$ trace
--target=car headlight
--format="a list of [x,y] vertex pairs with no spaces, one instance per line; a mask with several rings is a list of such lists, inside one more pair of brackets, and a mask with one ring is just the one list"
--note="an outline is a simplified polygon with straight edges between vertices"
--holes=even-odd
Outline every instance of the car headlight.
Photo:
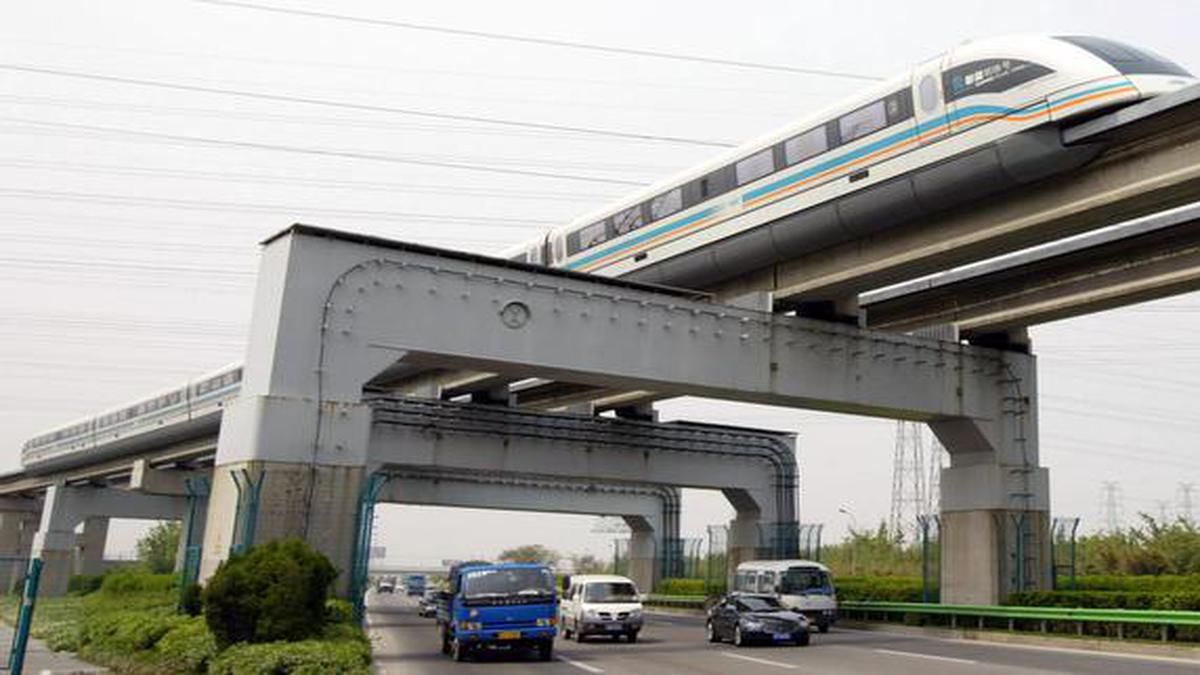
[[459,629],[469,631],[477,631],[482,629],[482,624],[479,622],[459,621]]
[[743,629],[751,631],[761,631],[764,627],[762,622],[751,619],[742,619],[741,624]]
[[588,619],[598,619],[598,613],[594,610],[589,609],[584,611],[584,617]]
[[556,624],[556,620],[553,616],[549,618],[538,618],[536,621],[536,625],[540,627],[554,626]]

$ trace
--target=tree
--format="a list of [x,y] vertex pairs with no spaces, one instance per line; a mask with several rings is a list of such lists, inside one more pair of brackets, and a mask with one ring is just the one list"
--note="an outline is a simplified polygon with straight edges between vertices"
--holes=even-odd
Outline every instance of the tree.
[[139,561],[152,573],[168,573],[173,572],[181,534],[181,524],[177,521],[169,521],[160,523],[152,528],[138,541],[136,546]]
[[327,558],[299,539],[288,539],[253,547],[243,554],[234,555],[220,566],[203,591],[204,619],[221,648],[241,642],[295,641],[319,635],[326,621],[326,601],[337,572]]
[[574,573],[579,574],[599,574],[608,571],[608,563],[600,560],[595,556],[591,554],[578,554],[571,556]]
[[530,562],[546,564],[552,564],[558,560],[560,556],[557,552],[538,544],[520,546],[502,551],[497,558],[501,561],[512,562]]

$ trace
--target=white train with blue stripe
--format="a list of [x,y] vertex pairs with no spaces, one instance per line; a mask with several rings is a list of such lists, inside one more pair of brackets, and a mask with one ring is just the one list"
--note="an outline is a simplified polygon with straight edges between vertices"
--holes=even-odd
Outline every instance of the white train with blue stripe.
[[703,287],[788,259],[860,237],[1081,166],[1103,150],[1096,145],[1064,146],[1057,128],[1062,123],[1194,84],[1196,79],[1180,66],[1142,49],[1095,37],[1015,36],[967,42],[853,98],[581,218],[506,254],[512,259],[602,275],[688,287]]
[[217,432],[223,407],[240,392],[243,371],[241,365],[230,365],[187,382],[179,386],[75,422],[27,441],[22,448],[22,465],[27,470],[61,467],[84,458],[88,461],[96,461],[137,449],[141,443],[162,444],[166,442],[184,441]]

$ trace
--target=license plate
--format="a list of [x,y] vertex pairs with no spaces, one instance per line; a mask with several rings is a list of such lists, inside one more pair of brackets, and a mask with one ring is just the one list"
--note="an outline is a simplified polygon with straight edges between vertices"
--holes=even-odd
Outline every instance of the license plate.
[[777,641],[786,641],[792,639],[792,636],[789,634],[775,634],[773,638]]
[[502,640],[516,640],[521,638],[521,631],[502,631],[497,634],[497,639]]
[[608,631],[620,631],[624,628],[623,624],[619,623],[610,623],[605,626]]

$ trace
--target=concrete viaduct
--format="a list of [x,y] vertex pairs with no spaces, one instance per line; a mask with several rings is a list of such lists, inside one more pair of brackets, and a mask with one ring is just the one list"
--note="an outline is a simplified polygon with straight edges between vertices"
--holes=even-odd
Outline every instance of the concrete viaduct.
[[[1036,361],[1023,330],[1039,313],[956,336],[960,316],[935,307],[932,321],[909,318],[927,295],[907,304],[887,298],[859,313],[859,294],[874,288],[1194,201],[1200,196],[1200,90],[1187,90],[1063,131],[1067,142],[1108,144],[1094,164],[1028,190],[728,282],[700,293],[605,279],[302,225],[290,227],[264,243],[242,385],[217,419],[189,422],[188,434],[159,429],[65,461],[0,478],[0,556],[30,551],[47,562],[46,592],[60,592],[71,572],[89,569],[106,517],[183,518],[189,535],[186,556],[206,578],[229,553],[251,541],[300,536],[325,551],[342,570],[346,593],[365,577],[370,509],[377,500],[620,515],[633,527],[637,579],[646,587],[671,569],[678,528],[677,489],[683,487],[721,490],[738,513],[731,529],[731,560],[794,555],[799,487],[792,436],[706,425],[657,423],[650,404],[656,399],[692,395],[928,423],[952,456],[942,478],[942,598],[947,602],[992,603],[1016,589],[1043,587],[1049,582],[1049,476],[1038,460]],[[791,314],[816,301],[859,315],[858,325]],[[1130,249],[1106,240],[1083,258],[1096,269]],[[950,324],[951,341],[898,333],[932,324]],[[1155,257],[1141,231],[1130,236],[1148,260]],[[1196,228],[1179,228],[1169,244],[1176,249]]]

